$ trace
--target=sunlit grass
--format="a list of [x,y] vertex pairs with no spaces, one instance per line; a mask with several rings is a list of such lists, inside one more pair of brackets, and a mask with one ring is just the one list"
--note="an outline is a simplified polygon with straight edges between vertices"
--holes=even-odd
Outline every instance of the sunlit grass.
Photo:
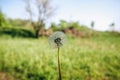
[[[97,36],[99,37],[83,38],[68,38],[68,41],[66,45],[61,48],[61,62],[62,72],[62,76],[64,80],[86,80],[90,79],[95,80],[119,80],[120,78],[120,44],[120,37],[114,37],[108,36],[107,38],[105,37]],[[4,71],[7,72],[11,73],[17,77],[23,80],[25,79],[26,80],[56,80],[58,79],[57,68],[57,58],[56,49],[51,49],[48,44],[47,39],[47,38],[34,39],[14,38],[7,38],[3,37],[5,38],[0,38],[0,68]],[[1,68],[1,65],[2,66],[4,67]]]

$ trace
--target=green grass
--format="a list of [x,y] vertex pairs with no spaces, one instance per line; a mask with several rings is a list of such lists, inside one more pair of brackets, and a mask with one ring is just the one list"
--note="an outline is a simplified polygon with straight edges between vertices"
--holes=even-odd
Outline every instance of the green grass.
[[[65,46],[61,48],[60,55],[61,62],[62,76],[63,80],[90,80],[88,79],[95,80],[119,80],[120,78],[120,35],[115,34],[106,32],[107,33],[98,33],[96,36],[87,38],[72,38],[68,37],[67,42]],[[57,49],[51,49],[48,44],[47,38],[42,37],[42,38],[37,39],[27,38],[14,38],[2,36],[1,38],[0,36],[0,71],[10,73],[10,75],[12,75],[16,77],[16,79],[25,80],[56,80],[58,79],[57,60]]]

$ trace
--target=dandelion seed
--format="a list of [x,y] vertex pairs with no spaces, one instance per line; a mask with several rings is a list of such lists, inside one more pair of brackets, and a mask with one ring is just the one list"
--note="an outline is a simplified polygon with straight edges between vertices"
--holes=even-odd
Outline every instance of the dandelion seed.
[[59,31],[58,31],[54,33],[49,37],[48,41],[51,47],[54,48],[58,48],[58,64],[59,76],[59,80],[62,80],[62,75],[61,77],[62,73],[61,75],[61,69],[59,55],[60,47],[64,45],[66,41],[66,37],[64,33]]
[[63,46],[66,42],[66,37],[64,33],[59,31],[58,31],[54,33],[49,37],[48,41],[49,43],[49,45],[53,48],[57,48]]

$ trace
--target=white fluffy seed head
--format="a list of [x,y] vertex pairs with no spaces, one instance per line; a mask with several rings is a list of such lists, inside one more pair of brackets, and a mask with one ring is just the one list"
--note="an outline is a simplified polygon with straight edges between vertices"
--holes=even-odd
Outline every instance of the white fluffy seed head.
[[57,48],[63,46],[66,42],[66,37],[64,33],[60,31],[56,31],[58,32],[55,32],[51,35],[50,36],[48,40],[49,44],[52,48]]

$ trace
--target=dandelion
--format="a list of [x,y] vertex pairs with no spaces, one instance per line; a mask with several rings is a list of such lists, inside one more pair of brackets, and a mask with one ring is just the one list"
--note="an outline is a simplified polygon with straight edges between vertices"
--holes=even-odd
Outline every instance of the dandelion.
[[61,73],[61,69],[59,55],[60,47],[64,45],[66,41],[66,37],[64,33],[59,31],[58,31],[54,33],[49,37],[48,41],[51,47],[54,48],[58,48],[58,64],[59,76],[59,80],[62,80]]

